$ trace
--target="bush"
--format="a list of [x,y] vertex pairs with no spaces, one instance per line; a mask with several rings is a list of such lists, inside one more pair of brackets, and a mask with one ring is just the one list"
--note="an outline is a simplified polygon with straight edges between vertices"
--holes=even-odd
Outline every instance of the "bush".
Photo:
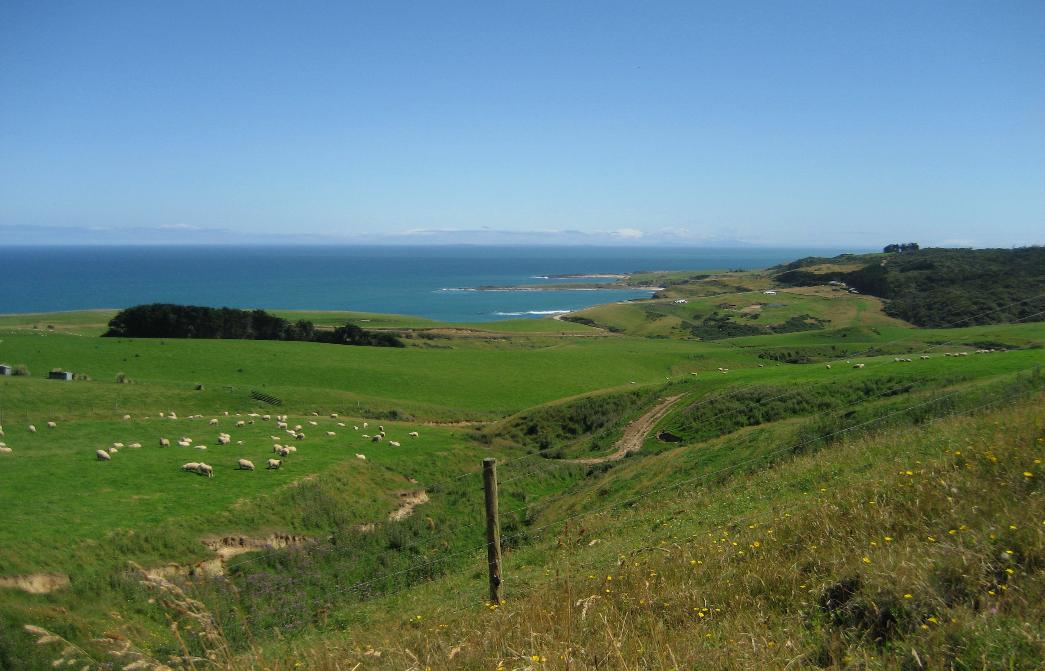
[[30,376],[30,372],[26,365],[22,364],[18,364],[13,367],[12,374],[16,376]]

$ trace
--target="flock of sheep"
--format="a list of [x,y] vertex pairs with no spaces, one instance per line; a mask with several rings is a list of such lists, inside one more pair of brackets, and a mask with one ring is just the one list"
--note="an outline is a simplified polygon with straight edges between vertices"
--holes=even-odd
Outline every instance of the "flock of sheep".
[[[247,419],[236,420],[235,426],[241,428],[254,423],[256,418],[266,421],[275,420],[276,427],[282,430],[296,441],[303,441],[306,437],[302,423],[290,427],[288,415],[262,415],[250,412]],[[274,444],[272,450],[277,457],[269,458],[266,463],[266,470],[275,470],[282,467],[286,458],[298,451],[296,446],[287,443],[277,435],[269,435]],[[186,462],[181,467],[182,471],[208,477],[214,477],[214,467],[204,462]],[[141,443],[132,443],[126,446],[122,443],[114,443],[110,448],[96,450],[95,454],[99,461],[112,461],[112,456],[125,447],[132,448],[141,448]],[[207,445],[193,444],[194,440],[186,435],[176,440],[176,444],[181,447],[207,450]],[[253,471],[257,468],[253,462],[244,458],[238,458],[234,470]],[[379,425],[377,435],[362,434],[362,438],[372,442],[379,442],[385,439],[386,435],[384,427]],[[217,445],[232,445],[232,435],[225,432],[218,432]],[[158,440],[160,448],[171,447],[171,439],[163,437]],[[173,411],[169,413],[160,413],[160,418],[177,419],[177,414]],[[218,426],[221,420],[213,418],[207,423],[211,426]],[[389,445],[396,447],[402,446],[400,442],[389,440]],[[418,431],[412,431],[408,435],[413,438],[419,438]],[[320,426],[316,420],[308,420],[309,426]],[[327,437],[334,437],[338,434],[334,431],[326,431]],[[338,413],[331,413],[330,418],[336,421],[339,417]],[[356,453],[356,457],[361,460],[366,460],[366,455]],[[193,415],[188,419],[202,419],[203,415]],[[339,427],[348,427],[344,422],[336,422]],[[362,422],[362,428],[367,429],[370,423]],[[131,420],[130,415],[124,415],[123,420]],[[355,425],[353,429],[358,432],[361,426]],[[242,445],[243,441],[239,440],[235,444]],[[29,429],[35,431],[35,426]],[[314,412],[313,416],[320,416]],[[228,417],[227,411],[223,414]]]

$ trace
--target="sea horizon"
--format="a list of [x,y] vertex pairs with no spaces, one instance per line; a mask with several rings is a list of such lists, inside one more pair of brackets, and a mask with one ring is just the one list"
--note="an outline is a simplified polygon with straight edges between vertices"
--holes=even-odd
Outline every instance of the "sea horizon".
[[[157,245],[36,245],[0,246],[0,314],[30,313],[98,309],[119,309],[142,303],[161,302],[246,308],[373,312],[412,315],[446,322],[480,322],[514,318],[538,318],[616,301],[649,298],[653,290],[570,287],[592,275],[623,275],[644,271],[760,269],[806,256],[830,256],[871,251],[838,247],[693,247],[569,245],[313,245],[273,246],[257,244]],[[517,289],[519,285],[541,286],[539,290]]]

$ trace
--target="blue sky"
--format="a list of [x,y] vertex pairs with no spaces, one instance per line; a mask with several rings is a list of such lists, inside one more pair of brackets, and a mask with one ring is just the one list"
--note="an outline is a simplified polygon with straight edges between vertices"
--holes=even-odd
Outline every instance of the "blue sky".
[[502,3],[43,2],[8,0],[0,5],[0,229],[161,230],[190,239],[197,229],[225,231],[232,239],[325,236],[348,241],[550,241],[634,244],[694,244],[735,240],[759,244],[878,245],[897,240],[982,246],[1045,243],[1045,2],[1032,2]]

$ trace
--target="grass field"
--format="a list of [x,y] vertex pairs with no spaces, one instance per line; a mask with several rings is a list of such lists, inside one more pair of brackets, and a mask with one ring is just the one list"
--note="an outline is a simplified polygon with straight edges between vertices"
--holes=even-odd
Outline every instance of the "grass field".
[[[117,339],[100,337],[113,311],[0,316],[0,363],[28,366],[31,376],[0,377],[0,418],[11,453],[0,454],[0,506],[6,513],[0,547],[0,668],[50,668],[52,659],[19,626],[42,624],[104,656],[97,632],[113,626],[157,656],[181,654],[166,624],[167,613],[127,568],[178,565],[182,573],[215,558],[215,548],[200,541],[225,536],[258,540],[258,546],[223,563],[224,577],[183,576],[184,587],[220,615],[235,665],[260,654],[276,669],[306,652],[321,668],[342,645],[344,628],[352,623],[351,645],[381,647],[389,655],[366,664],[400,669],[406,650],[365,623],[380,622],[428,636],[427,664],[440,669],[433,655],[449,655],[450,640],[392,612],[426,614],[482,591],[480,458],[500,458],[502,522],[510,567],[535,588],[516,612],[535,616],[555,579],[564,542],[586,546],[599,528],[598,542],[582,553],[602,562],[658,535],[665,510],[681,506],[670,483],[708,478],[700,506],[723,496],[708,515],[672,515],[675,529],[697,536],[743,510],[768,510],[816,481],[801,469],[826,467],[841,481],[861,486],[864,471],[844,471],[846,445],[859,445],[865,423],[894,432],[893,414],[915,426],[1019,390],[1022,399],[1038,392],[1033,371],[1045,361],[1045,322],[919,330],[882,314],[879,300],[816,287],[761,293],[773,284],[767,273],[717,273],[699,280],[684,272],[631,278],[664,285],[663,298],[601,306],[578,313],[596,325],[544,319],[477,324],[444,324],[407,316],[358,313],[278,312],[287,319],[308,319],[325,328],[351,320],[367,328],[395,330],[408,345],[401,349],[294,342]],[[665,397],[681,397],[646,437],[641,451],[618,461],[580,466],[562,458],[608,455],[627,424]],[[551,659],[567,652],[519,642],[514,631],[490,619],[503,647],[474,643],[454,661],[463,668],[495,668],[517,648]],[[758,325],[762,334],[701,339],[692,333],[713,312],[736,324]],[[3,587],[2,581],[44,574],[67,575],[70,585],[41,595]],[[926,449],[905,440],[873,444],[867,467]],[[264,470],[276,436],[300,448],[280,470]],[[259,415],[285,413],[308,437],[296,442]],[[303,538],[285,549],[257,551],[273,533]],[[181,463],[203,460],[215,467],[215,478],[183,473]],[[141,443],[99,463],[93,453],[115,443]],[[778,333],[764,330],[808,317],[814,329]],[[158,439],[184,436],[208,448],[160,447]],[[656,663],[640,649],[624,647],[629,667]],[[428,497],[396,521],[388,516],[421,491]],[[53,367],[89,377],[68,382],[45,379]],[[651,491],[648,506],[623,515],[633,497]],[[580,531],[557,524],[565,517],[591,516]],[[388,433],[382,444],[361,438],[380,423]],[[661,429],[675,432],[684,442],[667,444],[655,436]],[[780,448],[799,443],[815,445],[818,456]],[[255,390],[281,399],[276,407],[251,398]],[[258,471],[235,471],[238,458],[251,459]],[[361,582],[368,588],[345,596],[343,586]],[[231,433],[232,445],[217,446],[218,431]],[[755,496],[758,477],[775,484]],[[466,638],[470,624],[448,615]],[[564,634],[552,627],[543,629],[551,642]],[[579,568],[569,580],[588,580]],[[856,643],[852,654],[872,654]]]

